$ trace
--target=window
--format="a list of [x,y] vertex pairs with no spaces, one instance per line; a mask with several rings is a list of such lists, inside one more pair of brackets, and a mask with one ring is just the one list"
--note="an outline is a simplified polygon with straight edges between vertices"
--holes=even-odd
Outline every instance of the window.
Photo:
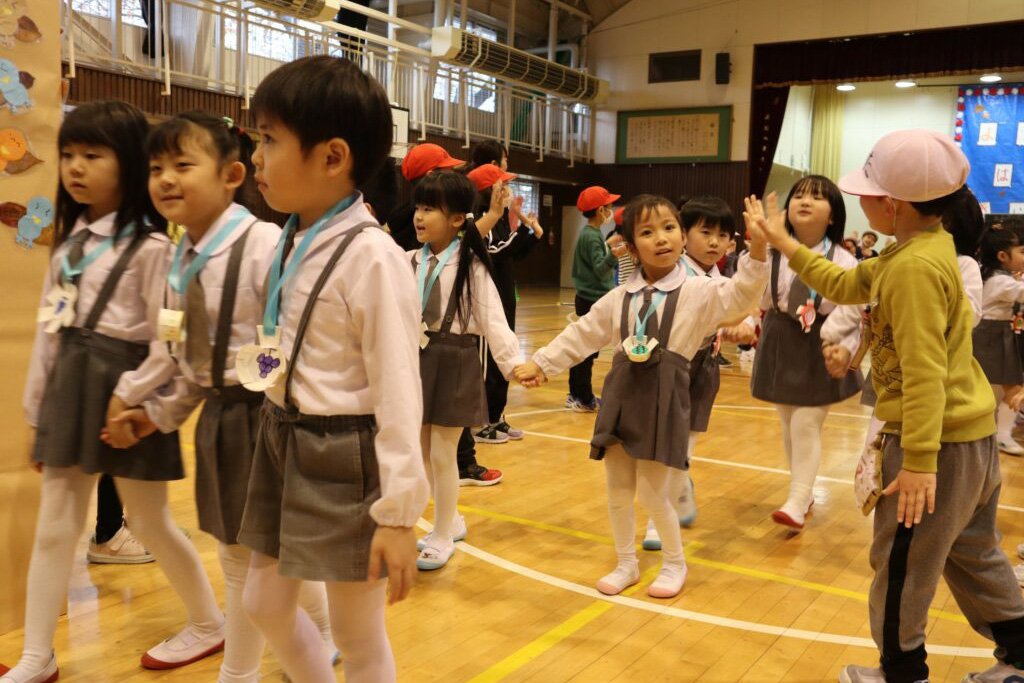
[[[470,107],[489,113],[494,113],[496,109],[496,81],[494,77],[474,72],[467,83],[468,103]],[[459,95],[460,86],[457,76],[457,72],[451,71],[451,79],[450,100],[448,96],[449,81],[446,75],[438,75],[435,81],[433,95],[434,99],[443,100],[447,99],[454,104],[460,102]],[[470,33],[492,41],[497,41],[497,30],[468,21],[466,30]],[[459,17],[454,17],[454,25],[459,27]]]
[[[110,0],[72,0],[72,6],[75,11],[109,19],[111,9]],[[143,18],[140,0],[120,0],[122,21],[126,24],[145,27],[146,23]]]
[[[296,58],[295,41],[295,35],[282,29],[271,28],[273,24],[283,23],[274,12],[258,7],[251,7],[249,13],[269,18],[270,21],[248,22],[248,40],[247,53],[283,62],[291,61]],[[236,49],[237,43],[237,21],[233,19],[224,19],[224,36],[223,43],[227,49]]]
[[534,214],[539,214],[540,197],[539,196],[539,185],[534,182],[518,180],[511,180],[508,184],[513,197],[523,197],[522,213],[525,215]]
[[701,68],[701,50],[690,50],[686,51],[659,53],[653,53],[649,55],[649,68],[648,83],[657,83],[700,80]]

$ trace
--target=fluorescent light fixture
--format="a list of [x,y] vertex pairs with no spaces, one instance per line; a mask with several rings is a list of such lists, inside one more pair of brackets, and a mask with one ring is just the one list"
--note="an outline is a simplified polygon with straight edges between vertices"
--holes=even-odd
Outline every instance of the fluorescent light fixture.
[[841,92],[848,92],[856,90],[856,86],[851,83],[844,83],[836,86],[836,89]]
[[895,82],[895,88],[909,88],[914,87],[918,84],[912,80],[900,80]]
[[984,83],[992,83],[1001,81],[1002,77],[998,74],[993,73],[991,74],[985,74],[981,76],[979,80]]

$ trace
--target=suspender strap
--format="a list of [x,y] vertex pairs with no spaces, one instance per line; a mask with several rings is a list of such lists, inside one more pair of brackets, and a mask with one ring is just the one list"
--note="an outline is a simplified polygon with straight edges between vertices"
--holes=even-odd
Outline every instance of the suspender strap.
[[144,234],[135,236],[124,250],[106,279],[92,308],[82,328],[90,330],[94,330],[99,320],[114,292],[120,279],[134,255],[141,247],[144,241],[149,238]]
[[771,288],[771,302],[773,311],[780,312],[780,308],[778,304],[779,294],[778,282],[781,256],[780,252],[773,249],[771,253],[771,274],[770,278]]
[[[819,309],[823,298],[820,292],[816,292],[816,295],[814,299],[814,306],[816,312]],[[825,256],[826,260],[831,261],[835,251],[836,247],[835,241],[831,245]]]
[[314,305],[327,280],[339,260],[356,236],[367,228],[379,228],[378,224],[371,222],[364,222],[347,231],[321,272],[309,295],[298,325],[291,355],[288,365],[285,380],[285,391],[284,402],[287,409],[292,410],[290,387],[290,382]]
[[454,283],[453,288],[446,309],[439,332],[442,337],[450,334],[452,324],[457,313],[459,296],[455,289]]
[[[658,332],[655,336],[662,346],[667,346],[681,289],[681,285],[667,295],[662,308],[662,314],[658,320]],[[628,291],[623,298],[620,325],[621,341],[625,341],[629,336],[629,326],[632,295]]]
[[212,361],[211,378],[213,387],[219,389],[224,386],[224,375],[234,313],[240,270],[246,242],[250,231],[246,229],[232,247],[227,268],[224,279]]

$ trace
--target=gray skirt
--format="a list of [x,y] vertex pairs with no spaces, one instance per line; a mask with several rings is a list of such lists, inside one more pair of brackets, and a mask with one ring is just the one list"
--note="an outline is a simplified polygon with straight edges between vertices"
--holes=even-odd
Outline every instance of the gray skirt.
[[626,453],[637,460],[653,460],[678,469],[688,469],[688,442],[690,427],[690,363],[683,357],[660,346],[655,348],[649,360],[643,363],[632,362],[622,351],[616,352],[603,386],[601,407],[598,412],[591,444],[591,459],[602,459],[608,446],[621,444]]
[[100,432],[106,423],[108,403],[122,374],[136,369],[148,355],[149,345],[120,340],[90,330],[70,328],[62,328],[59,349],[47,380],[39,417],[33,460],[49,467],[77,467],[89,474],[105,474],[128,479],[155,481],[168,481],[185,478],[177,431],[167,434],[157,431],[129,449],[116,449],[100,441]]
[[834,379],[827,371],[821,346],[820,330],[827,316],[819,315],[809,332],[805,333],[798,322],[788,315],[775,311],[768,311],[764,319],[751,378],[751,390],[755,398],[777,404],[801,406],[818,406],[829,405],[845,400],[860,391],[863,381],[859,370],[848,372],[842,380]]
[[690,430],[694,432],[703,433],[708,431],[709,422],[714,402],[720,388],[721,376],[719,363],[712,344],[699,350],[690,363],[690,379],[689,384],[690,406]]
[[371,505],[382,495],[374,443],[376,428],[373,415],[312,416],[285,410],[266,400],[262,407],[246,501],[238,542],[256,551],[279,560],[280,575],[312,581],[366,581],[368,574],[371,542],[377,526],[370,514]]
[[1008,320],[996,320],[982,319],[973,331],[973,354],[981,366],[989,382],[994,385],[1018,385],[1024,380],[1017,338]]
[[259,410],[264,398],[262,393],[252,392],[239,385],[208,390],[207,398],[198,420],[195,436],[196,456],[196,471],[195,494],[200,529],[228,545],[236,544],[244,510],[259,420]]
[[423,424],[451,427],[470,427],[486,424],[488,419],[486,397],[478,346],[479,336],[466,334],[461,335],[426,332],[431,342],[420,351],[420,367],[423,402]]

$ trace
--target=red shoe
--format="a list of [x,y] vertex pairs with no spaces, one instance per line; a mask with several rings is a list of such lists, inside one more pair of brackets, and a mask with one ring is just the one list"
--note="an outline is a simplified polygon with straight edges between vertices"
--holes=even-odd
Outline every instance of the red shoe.
[[491,486],[497,484],[502,480],[503,476],[501,471],[494,469],[490,469],[477,464],[470,467],[468,470],[460,472],[459,486]]
[[[7,681],[16,681],[16,683],[55,683],[59,677],[59,672],[56,662],[55,655],[51,655],[51,658],[44,670],[29,678],[23,679],[21,678],[7,677]],[[9,672],[11,668],[4,665],[0,664],[0,678]]]

